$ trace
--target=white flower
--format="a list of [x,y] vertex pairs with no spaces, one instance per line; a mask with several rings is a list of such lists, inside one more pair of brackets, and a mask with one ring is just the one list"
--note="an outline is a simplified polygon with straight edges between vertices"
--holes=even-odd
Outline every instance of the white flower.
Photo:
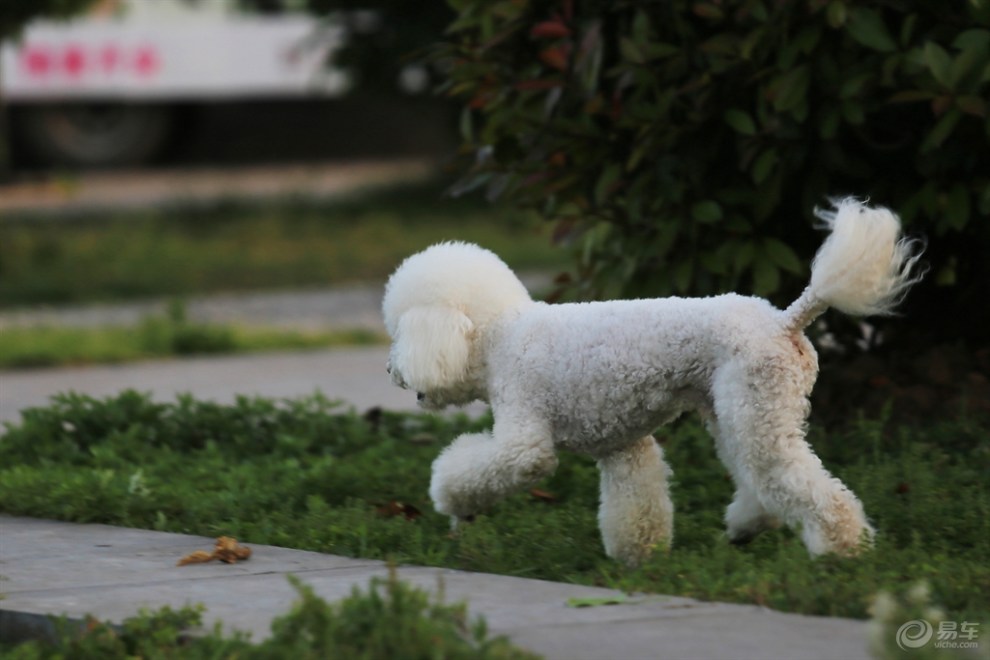
[[897,602],[891,594],[885,591],[880,591],[875,596],[873,602],[869,608],[869,612],[875,620],[882,622],[889,622],[894,618],[898,611],[898,606]]
[[927,604],[931,596],[931,591],[930,586],[927,581],[921,580],[912,586],[907,593],[907,600],[912,604],[919,606]]

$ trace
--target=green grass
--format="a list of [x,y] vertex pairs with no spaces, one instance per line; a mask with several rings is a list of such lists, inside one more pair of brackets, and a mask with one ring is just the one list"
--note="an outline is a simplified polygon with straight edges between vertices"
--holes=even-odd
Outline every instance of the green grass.
[[39,660],[43,658],[72,658],[78,660],[112,660],[132,658],[180,658],[184,660],[227,658],[255,659],[286,658],[329,658],[489,660],[515,659],[526,660],[537,657],[513,646],[503,637],[489,637],[483,619],[470,621],[464,604],[450,605],[432,601],[427,593],[398,581],[393,571],[387,580],[373,579],[367,591],[356,589],[340,603],[330,604],[320,598],[299,579],[289,578],[300,597],[289,613],[273,620],[270,637],[254,645],[243,633],[224,634],[218,622],[207,634],[189,634],[202,624],[202,609],[189,606],[176,610],[167,607],[130,618],[118,626],[90,619],[83,627],[66,620],[57,621],[54,641],[32,641],[0,649],[8,660]]
[[321,398],[281,402],[245,399],[229,406],[184,399],[161,405],[131,391],[101,402],[75,395],[60,396],[48,407],[25,411],[23,424],[9,428],[0,445],[0,510],[10,513],[184,532],[354,556],[565,581],[716,600],[757,603],[781,610],[811,614],[863,617],[879,589],[900,593],[921,579],[931,584],[933,601],[945,609],[950,620],[988,621],[990,580],[990,424],[964,416],[917,427],[862,419],[841,432],[812,431],[811,440],[827,466],[859,495],[879,531],[876,549],[857,559],[811,558],[791,530],[767,532],[742,549],[728,544],[721,520],[733,488],[700,424],[688,419],[661,434],[674,472],[673,497],[677,511],[673,549],[630,571],[604,557],[596,526],[597,474],[592,460],[565,453],[555,476],[542,485],[554,501],[524,493],[509,498],[452,537],[448,520],[432,511],[427,494],[430,466],[440,449],[458,434],[485,427],[491,420],[396,414],[374,410],[362,415],[340,410]]
[[505,207],[486,205],[476,200],[454,200],[444,197],[439,185],[379,190],[336,202],[312,202],[290,199],[259,203],[236,202],[79,214],[72,217],[6,214],[0,221],[0,307],[114,300],[208,292],[322,286],[365,280],[383,281],[404,257],[440,240],[469,240],[495,250],[515,269],[552,269],[566,264],[567,255],[549,244],[548,226],[531,215]]
[[313,331],[232,325],[195,323],[187,321],[179,306],[173,305],[168,315],[146,317],[137,327],[60,327],[54,326],[10,327],[0,331],[0,368],[23,368],[102,363],[115,363],[143,359],[204,354],[257,352],[280,350],[296,350],[347,345],[368,345],[383,342],[385,338],[372,331],[362,329]]

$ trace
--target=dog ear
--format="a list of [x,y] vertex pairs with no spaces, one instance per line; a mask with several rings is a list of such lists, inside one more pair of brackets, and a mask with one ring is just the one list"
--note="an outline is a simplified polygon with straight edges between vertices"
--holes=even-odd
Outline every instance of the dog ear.
[[409,309],[399,319],[392,355],[392,365],[396,367],[409,388],[419,392],[425,392],[446,387],[462,379],[467,371],[474,324],[465,314],[453,308],[444,306],[424,306]]

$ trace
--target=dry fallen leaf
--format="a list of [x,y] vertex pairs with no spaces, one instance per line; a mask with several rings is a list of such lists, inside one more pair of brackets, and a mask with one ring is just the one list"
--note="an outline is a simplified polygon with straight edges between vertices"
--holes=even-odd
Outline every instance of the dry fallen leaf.
[[236,538],[223,536],[218,538],[215,547],[213,557],[225,563],[232,563],[245,560],[249,558],[251,554],[250,548],[238,545]]
[[183,566],[188,564],[201,563],[205,563],[210,561],[214,558],[211,553],[200,550],[187,555],[179,560],[176,566]]
[[402,516],[409,520],[414,520],[422,515],[419,509],[412,505],[393,500],[382,506],[377,507],[376,512],[380,515],[386,517],[393,517]]
[[198,563],[205,563],[216,559],[225,563],[233,563],[249,559],[251,555],[250,548],[238,544],[236,538],[223,536],[218,538],[212,553],[200,550],[192,553],[179,560],[176,566]]
[[551,493],[538,488],[532,488],[530,491],[530,496],[538,500],[548,503],[554,503],[557,501],[557,497]]

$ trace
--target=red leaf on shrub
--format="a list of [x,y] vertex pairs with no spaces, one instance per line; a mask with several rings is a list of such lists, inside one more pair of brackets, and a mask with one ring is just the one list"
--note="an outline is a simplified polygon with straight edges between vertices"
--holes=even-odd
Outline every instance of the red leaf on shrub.
[[550,175],[548,171],[540,171],[542,172],[537,172],[528,176],[521,182],[521,187],[526,188],[535,185],[549,179]]
[[[553,230],[551,240],[552,244],[556,245],[560,245],[572,236],[579,228],[579,219],[573,217],[560,220],[556,224]],[[571,282],[569,273],[561,273],[554,282],[560,284]],[[560,280],[566,275],[567,280]]]
[[563,71],[567,69],[570,47],[566,45],[563,46],[553,47],[542,50],[539,54],[539,58],[546,66]]
[[935,116],[941,116],[951,107],[953,100],[951,96],[947,95],[943,95],[932,99],[931,103],[932,111]]
[[565,25],[558,21],[545,21],[535,24],[529,33],[532,38],[562,38],[570,36],[571,30]]
[[491,99],[491,94],[485,90],[477,94],[468,102],[468,106],[473,109],[482,109],[487,106]]
[[713,4],[705,3],[697,3],[692,6],[692,10],[694,14],[702,18],[713,20],[719,20],[725,17],[723,10]]
[[869,385],[873,388],[878,389],[882,389],[891,386],[891,379],[887,376],[882,374],[878,374],[873,376],[869,380]]

